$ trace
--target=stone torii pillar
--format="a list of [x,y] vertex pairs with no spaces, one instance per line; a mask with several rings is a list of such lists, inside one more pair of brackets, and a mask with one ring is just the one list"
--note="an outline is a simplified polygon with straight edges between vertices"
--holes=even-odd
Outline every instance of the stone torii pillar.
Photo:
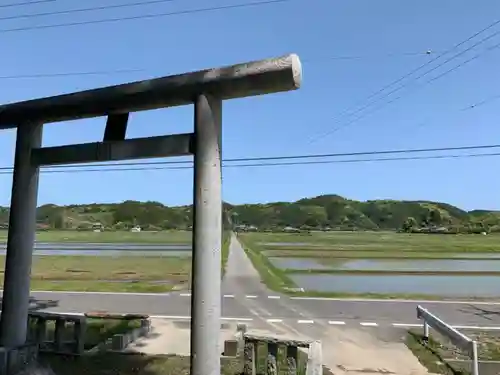
[[[0,129],[17,128],[17,134],[8,244],[0,328],[0,342],[2,351],[21,348],[26,340],[31,262],[34,241],[39,167],[44,166],[194,155],[194,198],[191,343],[191,375],[220,375],[220,348],[219,343],[221,308],[221,252],[222,220],[221,179],[221,136],[222,102],[226,100],[293,90],[300,88],[302,77],[302,69],[298,56],[291,54],[286,56],[130,83],[0,106]],[[194,104],[195,110],[195,133],[125,139],[129,113],[185,105]],[[51,147],[41,147],[42,124],[106,116],[107,121],[102,142],[97,142]]]

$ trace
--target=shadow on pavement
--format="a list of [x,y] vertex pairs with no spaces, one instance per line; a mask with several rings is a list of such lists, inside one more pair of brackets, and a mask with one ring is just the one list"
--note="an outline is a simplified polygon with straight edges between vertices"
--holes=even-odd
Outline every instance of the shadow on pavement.
[[[159,355],[155,356],[140,354],[110,353],[97,354],[99,355],[76,357],[65,357],[53,355],[40,355],[40,363],[44,366],[48,366],[58,375],[134,375],[185,375],[189,374],[189,357],[170,355]],[[241,374],[242,368],[239,362],[232,360],[223,360],[223,375],[237,375]]]

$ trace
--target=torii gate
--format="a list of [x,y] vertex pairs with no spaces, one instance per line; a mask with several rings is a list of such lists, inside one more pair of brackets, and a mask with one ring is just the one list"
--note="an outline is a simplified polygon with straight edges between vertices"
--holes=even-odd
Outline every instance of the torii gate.
[[[302,78],[301,64],[297,55],[292,54],[282,57],[113,86],[0,106],[0,129],[16,128],[17,132],[2,306],[0,345],[7,351],[22,346],[26,342],[30,288],[30,277],[35,233],[39,170],[41,166],[194,155],[194,193],[191,324],[191,375],[220,375],[220,352],[219,343],[221,304],[221,245],[222,223],[221,174],[221,143],[222,101],[224,100],[299,89]],[[194,133],[130,139],[125,138],[129,113],[190,104],[194,105]],[[50,147],[42,147],[42,127],[47,123],[108,116],[102,142]]]

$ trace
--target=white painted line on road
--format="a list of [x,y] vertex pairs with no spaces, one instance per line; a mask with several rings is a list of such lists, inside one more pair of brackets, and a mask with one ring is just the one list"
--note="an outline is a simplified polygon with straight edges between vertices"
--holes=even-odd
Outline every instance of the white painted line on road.
[[245,298],[250,299],[255,299],[258,297],[255,295],[246,295]]
[[163,319],[182,320],[190,320],[191,318],[191,316],[181,316],[163,315],[150,315],[150,318],[157,319]]
[[280,296],[272,295],[267,296],[268,299],[280,299]]
[[297,323],[300,324],[314,324],[314,321],[312,320],[298,320]]
[[265,320],[269,323],[280,323],[284,321],[281,319],[267,319]]
[[363,326],[378,326],[378,323],[372,322],[360,322],[360,325]]
[[333,325],[344,325],[347,323],[343,321],[328,321],[328,324]]
[[223,296],[225,298],[233,298],[236,296],[228,294]]
[[425,303],[430,304],[458,304],[481,305],[500,305],[500,302],[496,301],[485,301],[447,300],[431,300],[391,299],[370,299],[348,298],[341,298],[319,297],[306,297],[294,296],[289,299],[298,300],[325,301],[358,302],[370,302],[393,303],[393,302],[400,303],[416,303],[421,304]]
[[451,327],[458,329],[467,329],[484,330],[500,330],[500,326],[464,326],[456,325]]
[[181,293],[180,296],[185,297],[190,297],[191,295],[191,293]]
[[[500,330],[500,326],[481,326],[461,325],[453,325],[452,327],[456,329],[462,329],[481,330]],[[392,326],[397,327],[409,328],[414,327],[422,327],[422,324],[414,323],[392,323]]]
[[253,318],[243,318],[227,317],[222,317],[221,320],[234,321],[253,321]]
[[397,327],[405,327],[403,328],[412,327],[422,327],[422,324],[408,323],[392,323],[392,326]]

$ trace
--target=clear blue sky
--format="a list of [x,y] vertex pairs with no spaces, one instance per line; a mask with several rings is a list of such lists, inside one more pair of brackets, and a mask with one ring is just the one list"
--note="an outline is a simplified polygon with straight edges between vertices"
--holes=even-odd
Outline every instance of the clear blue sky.
[[[491,51],[434,83],[413,91],[402,90],[404,98],[312,144],[306,141],[354,118],[348,116],[340,122],[335,120],[339,113],[360,102],[371,93],[420,65],[434,56],[400,56],[405,52],[443,51],[496,20],[500,12],[500,2],[493,0],[478,1],[426,0],[415,2],[394,0],[299,0],[266,6],[116,23],[5,33],[1,30],[18,27],[191,9],[237,3],[246,0],[178,0],[171,3],[33,19],[0,21],[1,55],[0,76],[140,68],[145,71],[124,74],[33,79],[1,79],[0,102],[5,103],[153,77],[281,55],[295,51],[303,60],[303,87],[298,91],[226,102],[224,109],[223,153],[225,158],[322,153],[500,143],[498,112],[500,100],[469,111],[458,111],[464,107],[500,93],[500,49]],[[232,203],[282,201],[330,193],[362,200],[382,198],[440,200],[468,209],[481,208],[500,209],[500,174],[494,166],[499,158],[473,158],[467,159],[229,169],[224,170],[224,199]],[[188,170],[63,174],[42,174],[38,202],[59,204],[121,201],[126,199],[159,201],[169,205],[188,204],[192,197],[192,172]],[[130,137],[186,132],[192,130],[192,110],[190,106],[136,114],[132,116],[128,133]],[[58,145],[101,140],[105,119],[46,125],[43,145]],[[12,8],[0,8],[0,17],[24,13],[123,3],[130,0],[59,0],[52,3]],[[0,133],[0,166],[12,166],[15,134],[11,130]],[[431,78],[499,42],[500,35],[425,78]],[[11,175],[0,175],[0,204],[7,205],[10,199]],[[368,56],[354,60],[335,60],[332,56]],[[393,57],[379,57],[390,53],[400,54]]]

